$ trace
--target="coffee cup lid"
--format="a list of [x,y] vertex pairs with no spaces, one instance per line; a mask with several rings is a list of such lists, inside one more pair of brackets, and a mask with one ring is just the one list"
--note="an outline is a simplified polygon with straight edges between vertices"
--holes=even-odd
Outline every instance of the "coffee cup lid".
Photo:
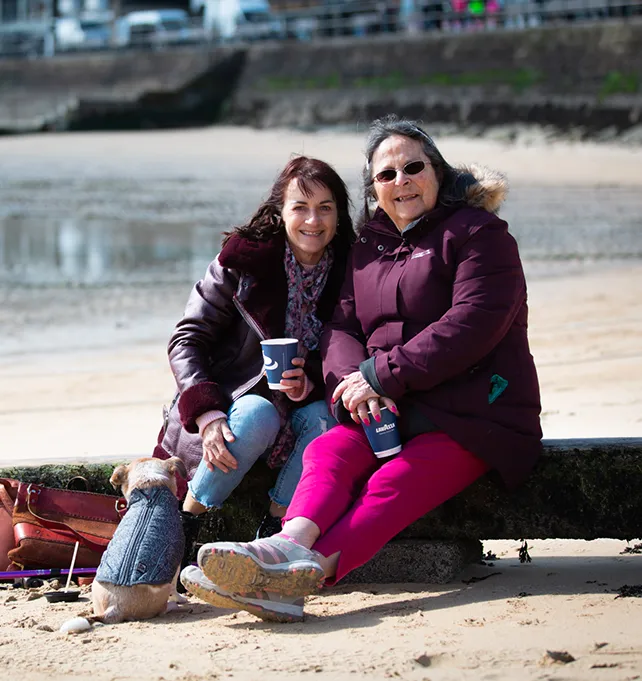
[[297,343],[298,345],[298,339],[292,338],[276,338],[274,339],[268,339],[261,341],[261,345],[283,345]]
[[[387,406],[382,406],[384,405],[380,406],[380,412],[389,409]],[[372,411],[370,410],[367,411],[369,412],[367,413],[372,414]]]

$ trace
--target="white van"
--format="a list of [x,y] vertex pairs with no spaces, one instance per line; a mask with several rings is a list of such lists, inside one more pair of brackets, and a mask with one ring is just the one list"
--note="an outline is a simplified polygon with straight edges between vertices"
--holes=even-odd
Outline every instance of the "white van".
[[107,19],[82,19],[75,17],[63,17],[54,20],[54,33],[57,51],[88,50],[108,49],[111,39],[111,21]]
[[199,12],[203,13],[203,26],[208,39],[228,41],[233,40],[259,40],[277,36],[279,32],[279,23],[272,14],[268,0],[191,0],[191,11],[195,13]]
[[160,9],[152,10],[134,11],[120,17],[116,23],[116,41],[119,46],[134,46],[157,47],[173,44],[184,44],[195,40],[195,35],[191,27],[189,15],[183,9]]

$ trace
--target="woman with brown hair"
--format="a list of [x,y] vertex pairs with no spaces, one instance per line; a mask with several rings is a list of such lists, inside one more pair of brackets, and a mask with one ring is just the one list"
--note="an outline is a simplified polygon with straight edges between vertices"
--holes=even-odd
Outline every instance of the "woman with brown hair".
[[[188,554],[196,539],[198,515],[221,506],[259,457],[267,458],[268,467],[281,468],[275,485],[270,492],[271,506],[256,536],[267,536],[280,529],[280,520],[291,499],[302,470],[302,453],[309,442],[335,424],[326,407],[319,349],[322,326],[332,315],[344,276],[347,255],[354,238],[347,190],[341,178],[326,162],[301,156],[290,161],[279,175],[268,196],[248,222],[226,234],[221,252],[210,264],[204,278],[195,284],[186,308],[169,341],[169,360],[178,388],[153,456],[164,458],[177,455],[186,465],[189,483],[183,507]],[[299,339],[296,368],[283,372],[280,390],[270,390],[265,379],[261,340],[286,336]]]

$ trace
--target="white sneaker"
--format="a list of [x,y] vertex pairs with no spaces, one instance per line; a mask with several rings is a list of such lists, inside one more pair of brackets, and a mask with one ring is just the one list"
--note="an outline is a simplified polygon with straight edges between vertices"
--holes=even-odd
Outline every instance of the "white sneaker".
[[191,565],[184,568],[180,576],[181,582],[189,592],[208,603],[217,607],[246,611],[266,621],[282,622],[298,622],[303,620],[303,614],[304,598],[290,597],[267,591],[259,591],[254,593],[238,594],[228,592],[219,587],[206,577],[200,568]]
[[218,586],[230,592],[243,594],[255,591],[275,592],[284,595],[298,597],[312,593],[320,587],[324,579],[324,572],[319,562],[321,555],[291,540],[277,535],[257,540],[247,543],[223,542],[204,544],[198,552],[198,564],[209,579]]

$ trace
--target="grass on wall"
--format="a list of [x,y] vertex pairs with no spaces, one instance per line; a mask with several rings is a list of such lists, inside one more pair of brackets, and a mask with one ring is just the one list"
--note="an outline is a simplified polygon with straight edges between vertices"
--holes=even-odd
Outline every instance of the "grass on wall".
[[619,94],[634,94],[638,92],[640,88],[640,80],[638,74],[630,73],[625,73],[618,71],[611,71],[604,77],[599,94],[599,99],[602,100],[610,95]]
[[311,78],[268,77],[265,82],[267,89],[273,91],[300,90],[327,90],[343,88],[364,88],[388,91],[409,87],[425,86],[442,87],[451,87],[497,85],[509,85],[517,94],[542,81],[542,75],[534,69],[492,69],[480,71],[467,71],[463,73],[445,73],[427,74],[418,78],[409,76],[398,71],[383,75],[359,77],[355,79],[344,79],[337,73]]

